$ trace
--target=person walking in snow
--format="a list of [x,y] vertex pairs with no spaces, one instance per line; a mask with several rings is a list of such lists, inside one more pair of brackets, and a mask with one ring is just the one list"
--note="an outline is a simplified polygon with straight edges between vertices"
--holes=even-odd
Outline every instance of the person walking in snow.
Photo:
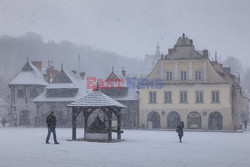
[[184,123],[182,120],[176,128],[176,132],[178,133],[179,141],[182,142],[183,133]]
[[51,133],[53,134],[54,142],[54,144],[59,144],[58,140],[57,142],[56,133],[56,129],[55,131],[56,126],[56,122],[57,120],[54,112],[52,111],[50,115],[48,117],[47,115],[46,121],[48,129],[48,132],[46,140],[46,144],[50,144],[49,141]]
[[2,120],[2,124],[4,128],[5,127],[6,121],[5,116]]
[[247,129],[247,120],[245,120],[244,123],[245,129]]

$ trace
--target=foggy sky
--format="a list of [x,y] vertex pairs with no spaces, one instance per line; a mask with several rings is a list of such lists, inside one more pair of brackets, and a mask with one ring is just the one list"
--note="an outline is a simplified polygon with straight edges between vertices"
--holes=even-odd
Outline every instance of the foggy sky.
[[46,41],[51,40],[58,41],[65,40],[69,40],[78,44],[87,44],[95,47],[113,51],[121,55],[132,57],[144,58],[145,54],[151,54],[155,53],[155,47],[158,37],[160,42],[161,52],[167,53],[167,49],[173,47],[178,37],[185,33],[189,38],[193,39],[197,50],[201,50],[207,48],[213,56],[216,50],[223,60],[228,56],[233,56],[239,58],[243,63],[245,67],[249,67],[248,62],[250,58],[249,48],[250,44],[250,1],[246,0],[213,0],[209,1],[193,0],[111,0],[73,0],[75,1],[64,0],[0,0],[0,35],[20,36],[31,31],[42,35]]

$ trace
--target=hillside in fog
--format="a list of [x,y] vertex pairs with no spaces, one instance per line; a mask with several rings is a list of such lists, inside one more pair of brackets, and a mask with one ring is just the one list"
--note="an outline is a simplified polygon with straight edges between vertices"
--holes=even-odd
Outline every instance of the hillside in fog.
[[[111,51],[107,51],[102,49],[98,49],[87,45],[78,45],[69,41],[63,41],[57,42],[51,41],[45,42],[41,36],[35,33],[30,32],[20,37],[2,36],[0,38],[0,76],[8,80],[12,79],[20,70],[24,64],[27,60],[28,56],[30,61],[39,60],[43,60],[43,66],[46,68],[48,64],[48,60],[53,61],[54,68],[59,68],[63,62],[65,68],[72,70],[79,70],[79,54],[80,56],[80,70],[85,71],[87,76],[106,77],[111,71],[113,65],[116,71],[120,72],[123,65],[128,73],[133,75],[140,74],[140,68],[142,65],[142,60],[134,58],[125,57],[117,54]],[[82,43],[85,43],[84,38]]]

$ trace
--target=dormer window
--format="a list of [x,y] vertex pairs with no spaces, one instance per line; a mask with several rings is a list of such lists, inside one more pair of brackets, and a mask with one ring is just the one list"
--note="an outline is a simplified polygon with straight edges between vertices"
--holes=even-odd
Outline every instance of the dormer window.
[[23,98],[24,97],[24,93],[23,89],[18,89],[17,92],[17,97],[19,98]]
[[36,92],[35,88],[31,88],[30,91],[30,98],[35,98],[37,96],[37,92]]
[[181,80],[186,80],[186,71],[181,71]]

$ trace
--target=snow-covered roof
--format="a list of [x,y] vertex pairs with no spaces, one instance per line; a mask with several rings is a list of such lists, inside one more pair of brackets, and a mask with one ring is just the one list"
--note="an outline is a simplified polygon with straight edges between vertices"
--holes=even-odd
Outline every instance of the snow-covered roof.
[[[107,80],[110,79],[118,79],[122,81],[124,82],[120,82],[120,86],[123,87],[127,87],[127,82],[126,77],[119,73],[115,72],[112,71],[111,73],[106,79],[104,83],[106,85]],[[118,86],[118,83],[114,81],[113,80],[113,84],[116,86]]]
[[78,88],[78,86],[73,83],[53,83],[49,84],[46,88],[47,89],[67,89],[74,88]]
[[117,101],[108,96],[103,93],[99,91],[93,91],[87,95],[68,105],[70,107],[106,107],[111,106],[116,107],[125,108],[125,106]]
[[[121,100],[119,101],[126,100],[139,100],[139,98],[138,94],[135,89],[129,89],[127,83],[127,78],[123,75],[119,73],[115,72],[112,71],[111,73],[106,79],[104,83],[104,85],[107,85],[107,80],[110,79],[120,79],[124,81],[124,82],[120,84],[123,90],[124,89],[128,89],[128,91],[123,92],[113,95],[107,94],[110,97],[116,100]],[[100,86],[99,84],[100,88],[101,89],[105,90],[103,92],[107,93],[106,92],[106,90],[110,90],[109,89],[103,88],[101,88],[101,84]],[[115,87],[114,89],[116,89],[116,85],[117,87],[118,85],[114,80],[114,83],[113,83]]]
[[120,90],[122,89],[116,90],[116,88],[112,89],[100,88],[102,92],[109,96],[110,97],[116,100],[121,101],[134,101],[139,100],[139,96],[136,89],[128,88],[121,88],[123,89],[127,89],[124,91]]
[[235,80],[236,76],[229,72],[227,69],[226,69],[222,67],[224,66],[216,61],[212,61],[211,63],[213,67],[220,76],[227,81],[231,83],[235,83],[236,85],[240,87],[238,83],[237,84]]
[[33,63],[27,62],[19,73],[9,84],[10,85],[41,85],[45,86],[48,85],[48,84],[44,77],[37,67],[32,64]]
[[[79,75],[75,74],[72,72],[64,69],[63,71],[70,80],[69,83],[51,83],[46,87],[44,92],[33,100],[33,102],[71,102],[75,101],[80,98],[87,95],[88,93],[92,91],[93,90],[87,90],[86,87],[86,80],[81,79],[81,78]],[[77,89],[77,92],[75,96],[73,97],[50,97],[46,96],[48,91],[52,89]],[[61,72],[60,70],[59,74]]]
[[41,102],[39,103],[44,102],[73,102],[80,98],[81,97],[82,97],[88,94],[90,92],[87,90],[78,90],[77,94],[73,97],[48,97],[46,96],[47,90],[44,91],[44,92],[33,100],[33,102],[37,103]]
[[120,101],[128,101],[133,100],[131,101],[139,100],[139,96],[135,89],[128,89],[128,91],[125,95],[119,96],[112,96],[114,97],[110,96],[114,99]]

